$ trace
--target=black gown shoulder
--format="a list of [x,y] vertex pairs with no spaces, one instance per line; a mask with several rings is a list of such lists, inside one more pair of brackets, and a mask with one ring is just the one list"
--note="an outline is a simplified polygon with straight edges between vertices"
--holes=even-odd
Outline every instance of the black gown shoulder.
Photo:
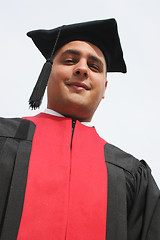
[[[105,156],[106,164],[108,167],[108,175],[109,173],[108,181],[111,182],[110,178],[112,178],[111,174],[112,175],[116,175],[117,184],[123,177],[123,184],[120,185],[117,190],[117,194],[125,195],[126,198],[126,213],[124,209],[123,213],[127,215],[127,222],[125,221],[122,227],[125,228],[126,223],[127,234],[125,237],[130,240],[145,240],[160,239],[160,230],[159,226],[160,222],[160,192],[158,187],[155,182],[153,176],[152,178],[151,170],[145,161],[143,160],[140,161],[131,155],[112,145],[107,143],[104,147]],[[125,201],[124,197],[118,197],[119,201],[118,203],[121,207],[121,199],[124,203]],[[111,196],[113,189],[110,194],[110,189],[108,189],[112,203],[112,205],[114,201]],[[111,187],[109,182],[108,188],[112,188],[113,182]],[[116,240],[117,239],[122,239],[117,236]],[[114,193],[114,199],[116,194]]]
[[17,233],[22,211],[25,190],[28,168],[29,160],[31,151],[33,135],[34,135],[35,125],[31,122],[27,120],[19,118],[0,118],[0,239],[4,240],[16,239]]

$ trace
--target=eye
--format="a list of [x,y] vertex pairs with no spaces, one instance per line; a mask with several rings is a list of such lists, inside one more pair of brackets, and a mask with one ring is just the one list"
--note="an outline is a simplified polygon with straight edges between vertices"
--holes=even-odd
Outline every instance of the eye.
[[100,72],[100,69],[98,65],[94,64],[89,64],[89,66],[93,71]]
[[70,59],[65,59],[64,62],[65,64],[70,65],[75,64],[76,63],[75,59],[69,58]]

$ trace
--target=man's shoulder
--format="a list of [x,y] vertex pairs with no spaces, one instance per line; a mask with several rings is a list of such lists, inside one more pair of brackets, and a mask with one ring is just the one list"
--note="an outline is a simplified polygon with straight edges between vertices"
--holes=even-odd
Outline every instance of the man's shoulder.
[[111,144],[109,143],[107,143],[104,147],[105,157],[105,161],[115,166],[119,167],[128,172],[132,174],[133,175],[137,172],[139,168],[144,167],[146,167],[147,164],[142,160],[140,161],[132,155]]
[[21,118],[4,118],[0,117],[0,137],[5,137],[21,139],[31,140],[33,136],[32,132],[34,132],[35,127],[34,123],[28,120]]

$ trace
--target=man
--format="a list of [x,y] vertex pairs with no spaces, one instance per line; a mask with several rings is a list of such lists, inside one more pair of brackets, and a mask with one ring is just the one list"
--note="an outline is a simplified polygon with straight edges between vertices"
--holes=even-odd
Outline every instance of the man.
[[44,66],[30,99],[30,105],[33,109],[39,107],[46,87],[48,99],[47,110],[34,117],[27,117],[23,119],[1,119],[1,125],[0,180],[0,210],[1,240],[28,239],[63,239],[67,240],[84,239],[135,240],[144,240],[160,239],[160,234],[158,226],[160,218],[160,193],[151,175],[149,167],[144,161],[140,162],[132,156],[122,151],[99,137],[95,129],[89,124],[101,100],[104,96],[107,85],[106,72],[127,72],[118,35],[116,21],[112,19],[63,26],[52,30],[38,30],[27,33],[47,60]]

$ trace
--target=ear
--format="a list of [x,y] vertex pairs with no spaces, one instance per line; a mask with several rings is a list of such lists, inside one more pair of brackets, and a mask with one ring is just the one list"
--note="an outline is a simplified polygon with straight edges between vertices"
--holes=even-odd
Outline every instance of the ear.
[[105,97],[105,94],[107,87],[108,82],[106,78],[105,87],[104,93],[102,99],[106,98]]

